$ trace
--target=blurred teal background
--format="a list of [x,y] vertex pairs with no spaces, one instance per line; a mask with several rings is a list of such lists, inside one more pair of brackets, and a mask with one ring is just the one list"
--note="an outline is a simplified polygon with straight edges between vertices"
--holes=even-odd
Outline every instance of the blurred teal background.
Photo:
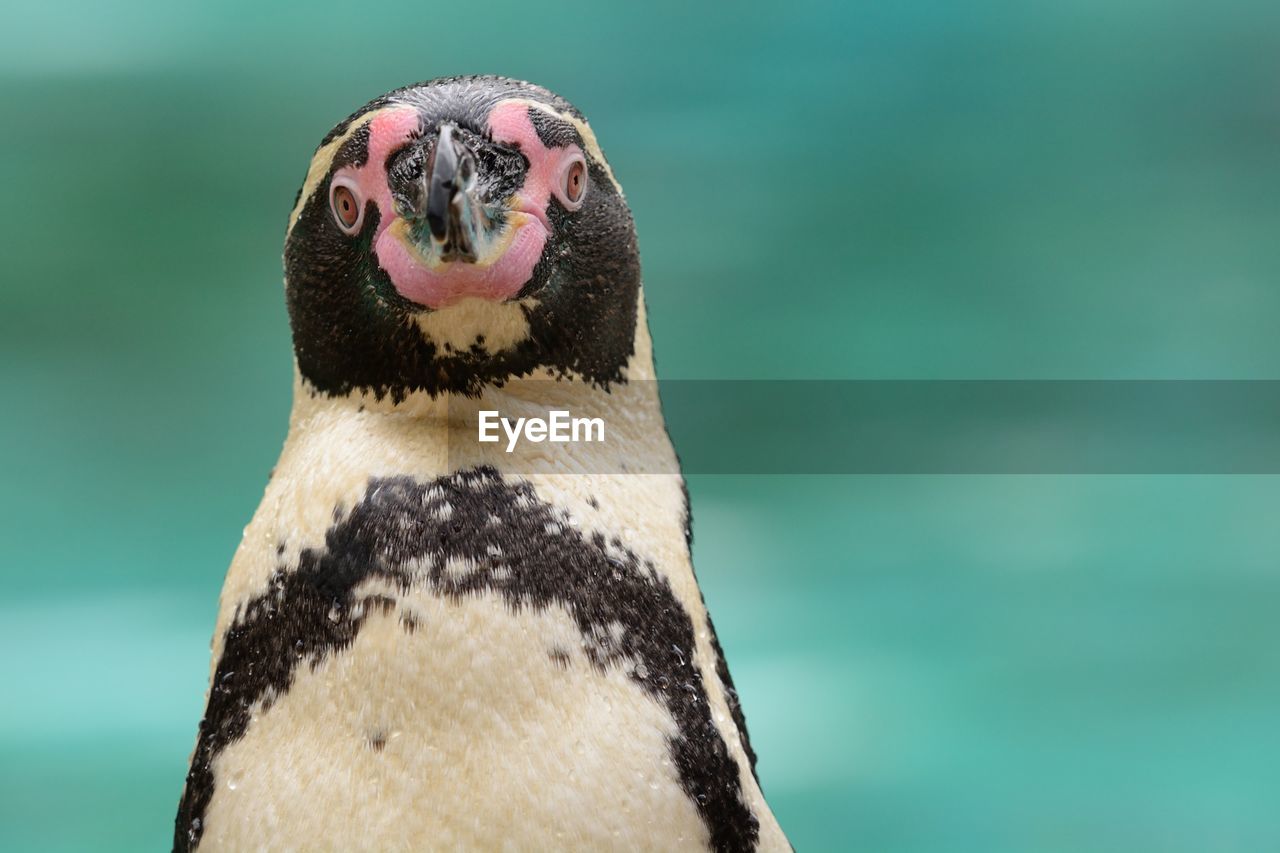
[[[666,378],[1278,378],[1280,368],[1280,6],[1272,2],[969,2],[565,5],[544,3],[79,3],[13,4],[0,27],[0,382],[0,502],[4,587],[0,624],[0,849],[133,851],[165,847],[201,707],[220,580],[284,437],[292,369],[279,262],[285,220],[313,148],[330,126],[366,100],[407,81],[486,71],[536,80],[566,95],[588,114],[637,215],[659,367]],[[1280,527],[1277,477],[1065,476],[700,477],[692,478],[698,569],[742,693],[767,795],[798,850],[1251,851],[1280,848]]]

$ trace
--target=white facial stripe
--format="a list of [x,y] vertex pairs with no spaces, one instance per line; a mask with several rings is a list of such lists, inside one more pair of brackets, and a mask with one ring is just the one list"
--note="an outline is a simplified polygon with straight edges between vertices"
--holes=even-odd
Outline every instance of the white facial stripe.
[[316,191],[331,167],[335,156],[345,142],[360,129],[382,113],[397,107],[389,106],[373,110],[353,120],[345,131],[318,149],[312,159],[298,201],[290,215],[286,237],[290,234],[302,210]]
[[578,132],[582,139],[588,155],[604,169],[606,174],[621,197],[623,193],[622,188],[614,176],[593,132],[586,122],[570,114],[561,112],[546,104],[529,99],[521,98],[514,98],[503,100],[525,105],[529,107],[538,109],[548,115],[572,125]]

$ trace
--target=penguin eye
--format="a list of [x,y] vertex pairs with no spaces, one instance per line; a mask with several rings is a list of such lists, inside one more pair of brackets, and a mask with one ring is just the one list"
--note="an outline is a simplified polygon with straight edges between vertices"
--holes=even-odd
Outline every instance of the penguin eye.
[[339,228],[344,234],[353,235],[359,231],[363,218],[363,207],[358,194],[358,188],[351,179],[339,177],[333,180],[330,191],[330,204],[332,213]]
[[585,190],[585,164],[579,160],[574,160],[566,172],[565,185],[564,189],[566,197],[572,203],[580,202]]
[[575,153],[563,168],[556,195],[563,206],[570,211],[576,210],[581,207],[588,186],[588,176],[585,160],[582,155]]

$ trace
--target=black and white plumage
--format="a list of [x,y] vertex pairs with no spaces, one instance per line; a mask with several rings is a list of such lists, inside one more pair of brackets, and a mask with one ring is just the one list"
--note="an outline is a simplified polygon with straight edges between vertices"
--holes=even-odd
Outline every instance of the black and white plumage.
[[[286,287],[296,358],[295,404],[283,453],[226,578],[214,639],[212,683],[175,826],[175,849],[430,849],[785,849],[788,845],[761,794],[741,709],[691,568],[687,498],[657,401],[633,221],[612,172],[582,115],[557,95],[523,82],[483,77],[441,80],[397,90],[368,104],[336,127],[318,147],[290,219],[285,251]],[[539,395],[604,414],[617,434],[608,446],[566,445],[554,455],[506,455],[500,446],[460,441],[461,412],[540,404]]]

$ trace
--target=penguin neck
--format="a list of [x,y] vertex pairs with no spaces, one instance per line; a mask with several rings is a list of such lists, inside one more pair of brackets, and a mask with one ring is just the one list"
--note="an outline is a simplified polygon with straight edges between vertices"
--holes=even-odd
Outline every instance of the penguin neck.
[[[319,391],[303,378],[295,360],[293,403],[289,430],[304,429],[316,421],[347,413],[365,416],[381,414],[434,421],[448,421],[461,408],[474,407],[461,395],[447,392],[434,395],[421,391],[413,392],[400,399],[374,393],[366,389],[357,389],[345,395],[330,395]],[[622,370],[623,382],[605,387],[572,374],[564,375],[544,369],[533,370],[529,375],[486,386],[481,398],[499,401],[511,397],[528,401],[542,389],[553,399],[590,398],[593,406],[608,408],[610,399],[617,387],[634,385],[651,386],[656,378],[651,337],[649,332],[643,288],[638,288],[635,329],[630,357]],[[625,394],[625,405],[634,405],[637,398],[635,394]],[[644,399],[658,399],[656,393],[639,395]]]

